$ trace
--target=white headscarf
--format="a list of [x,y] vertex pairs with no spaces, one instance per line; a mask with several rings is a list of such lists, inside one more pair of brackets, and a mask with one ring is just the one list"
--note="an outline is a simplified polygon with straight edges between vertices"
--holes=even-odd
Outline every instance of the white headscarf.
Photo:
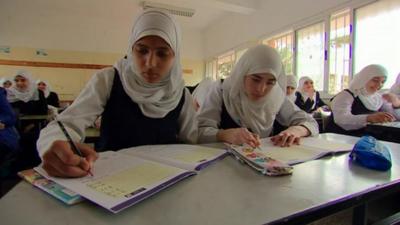
[[49,95],[51,91],[51,89],[50,85],[47,81],[41,80],[37,80],[36,83],[37,86],[39,83],[43,83],[47,86],[46,87],[44,91],[44,95],[46,99]]
[[[227,110],[231,117],[242,126],[250,129],[261,136],[266,136],[272,126],[276,116],[280,109],[284,101],[286,95],[284,91],[286,88],[286,78],[280,56],[275,49],[265,45],[258,45],[245,52],[233,69],[229,77],[222,83],[223,97],[224,103]],[[250,100],[245,93],[244,86],[245,75],[258,74],[260,73],[270,73],[276,78],[277,83],[266,96],[259,100],[255,101]]]
[[27,101],[35,100],[33,101],[39,100],[39,93],[37,87],[34,82],[31,73],[27,71],[23,70],[19,70],[14,77],[14,81],[17,76],[19,76],[24,77],[28,82],[27,88],[25,89],[20,89],[16,86],[18,85],[14,85],[9,89],[10,91],[7,97],[8,101],[12,103],[18,101],[29,102]]
[[304,102],[307,101],[308,98],[313,101],[313,106],[310,108],[314,108],[316,104],[316,92],[314,91],[312,98],[308,93],[303,90],[304,88],[304,83],[307,81],[313,81],[310,77],[306,76],[304,76],[299,79],[299,83],[298,90],[301,94],[304,101]]
[[[293,75],[287,75],[286,77],[287,81],[287,85],[285,86],[290,87],[294,87],[292,88],[297,89],[297,78]],[[295,91],[289,96],[287,96],[290,100],[294,102],[296,98]]]
[[4,89],[4,83],[7,81],[11,82],[13,84],[14,83],[12,79],[7,77],[3,77],[5,78],[1,78],[0,81],[0,87],[3,87]]
[[[133,26],[129,41],[127,52],[127,59],[120,59],[114,66],[119,72],[123,88],[126,93],[134,102],[138,104],[143,114],[152,118],[162,118],[177,106],[181,98],[184,87],[184,82],[182,76],[182,71],[180,61],[180,30],[173,17],[163,11],[150,9],[152,10],[147,10],[140,14]],[[174,63],[171,69],[159,83],[149,83],[145,81],[133,61],[132,47],[137,41],[146,36],[158,36],[168,43],[173,50],[175,55]]]
[[349,90],[354,94],[355,98],[357,95],[367,109],[374,111],[376,111],[380,109],[383,103],[382,96],[378,92],[372,93],[368,93],[365,87],[368,81],[375,77],[381,76],[387,77],[387,70],[383,66],[375,64],[371,64],[363,68],[360,72],[356,74],[351,82],[350,81]]
[[397,95],[398,96],[400,96],[400,72],[397,77],[395,82],[390,89],[390,92]]
[[193,98],[196,99],[201,108],[203,105],[204,101],[206,98],[209,92],[209,90],[212,85],[214,81],[210,78],[205,78],[200,82],[193,92]]

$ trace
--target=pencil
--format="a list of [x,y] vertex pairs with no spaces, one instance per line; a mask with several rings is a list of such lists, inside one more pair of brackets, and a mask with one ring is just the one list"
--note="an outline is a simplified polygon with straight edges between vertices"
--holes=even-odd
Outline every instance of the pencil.
[[[66,137],[74,153],[78,155],[82,158],[84,158],[81,151],[77,147],[73,141],[71,137],[65,128],[62,122],[58,120],[56,120],[60,128]],[[90,170],[87,171],[92,177],[93,175],[91,171],[91,168],[88,169]]]

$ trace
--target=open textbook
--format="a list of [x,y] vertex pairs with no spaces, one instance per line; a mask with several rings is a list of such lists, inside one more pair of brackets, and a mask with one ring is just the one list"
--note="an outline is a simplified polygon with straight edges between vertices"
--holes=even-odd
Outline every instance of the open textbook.
[[115,213],[139,202],[177,182],[190,176],[195,174],[200,170],[214,161],[222,158],[227,154],[225,150],[191,145],[175,144],[177,145],[152,145],[129,148],[121,150],[117,152],[109,151],[99,153],[99,157],[92,167],[93,177],[89,175],[81,178],[60,178],[50,177],[40,166],[35,168],[40,174],[69,189],[79,194],[85,198]]
[[291,173],[291,166],[300,163],[320,158],[326,155],[342,152],[348,152],[352,150],[353,145],[339,142],[335,142],[313,137],[301,138],[301,145],[294,145],[287,147],[274,146],[270,139],[270,138],[261,139],[261,143],[260,147],[254,148],[250,147],[247,145],[242,146],[236,145],[229,145],[230,150],[235,156],[261,172],[268,175],[283,175]]

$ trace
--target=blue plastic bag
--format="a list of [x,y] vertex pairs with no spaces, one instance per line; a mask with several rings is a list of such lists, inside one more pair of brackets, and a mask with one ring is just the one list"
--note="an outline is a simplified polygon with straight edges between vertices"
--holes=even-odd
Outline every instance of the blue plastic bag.
[[350,159],[354,161],[365,167],[372,169],[383,171],[390,169],[392,165],[390,151],[389,147],[378,141],[374,137],[370,136],[363,136],[357,142],[353,148],[352,152],[350,154]]

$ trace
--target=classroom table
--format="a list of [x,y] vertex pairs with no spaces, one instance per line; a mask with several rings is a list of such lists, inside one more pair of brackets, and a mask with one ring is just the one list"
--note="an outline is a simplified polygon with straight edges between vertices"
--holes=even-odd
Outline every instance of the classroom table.
[[371,123],[367,124],[366,129],[366,133],[367,133],[378,138],[382,140],[400,143],[400,121],[393,121],[395,122],[381,123]]
[[[19,117],[19,120],[20,122],[25,121],[31,122],[37,125],[39,130],[40,130],[47,125],[48,120],[49,122],[50,116],[46,114],[47,115],[23,115]],[[19,125],[20,127],[20,124]]]
[[[115,225],[124,224],[172,224],[176,225],[183,224],[200,225],[211,224],[249,225],[256,224],[304,224],[348,208],[354,208],[354,224],[364,224],[366,206],[369,202],[400,190],[400,159],[399,144],[385,142],[391,149],[393,165],[390,171],[383,172],[371,170],[349,162],[347,153],[311,161],[294,166],[294,173],[288,176],[276,177],[263,176],[229,156],[209,166],[193,177],[184,180],[117,214],[113,214],[102,208],[88,201],[72,206],[67,206],[25,182],[21,182],[0,200],[0,216],[2,224],[10,224],[17,225],[22,224],[65,225],[69,224],[82,225],[111,224]],[[325,133],[318,136],[322,138],[340,142],[355,143],[358,138],[337,134]]]

